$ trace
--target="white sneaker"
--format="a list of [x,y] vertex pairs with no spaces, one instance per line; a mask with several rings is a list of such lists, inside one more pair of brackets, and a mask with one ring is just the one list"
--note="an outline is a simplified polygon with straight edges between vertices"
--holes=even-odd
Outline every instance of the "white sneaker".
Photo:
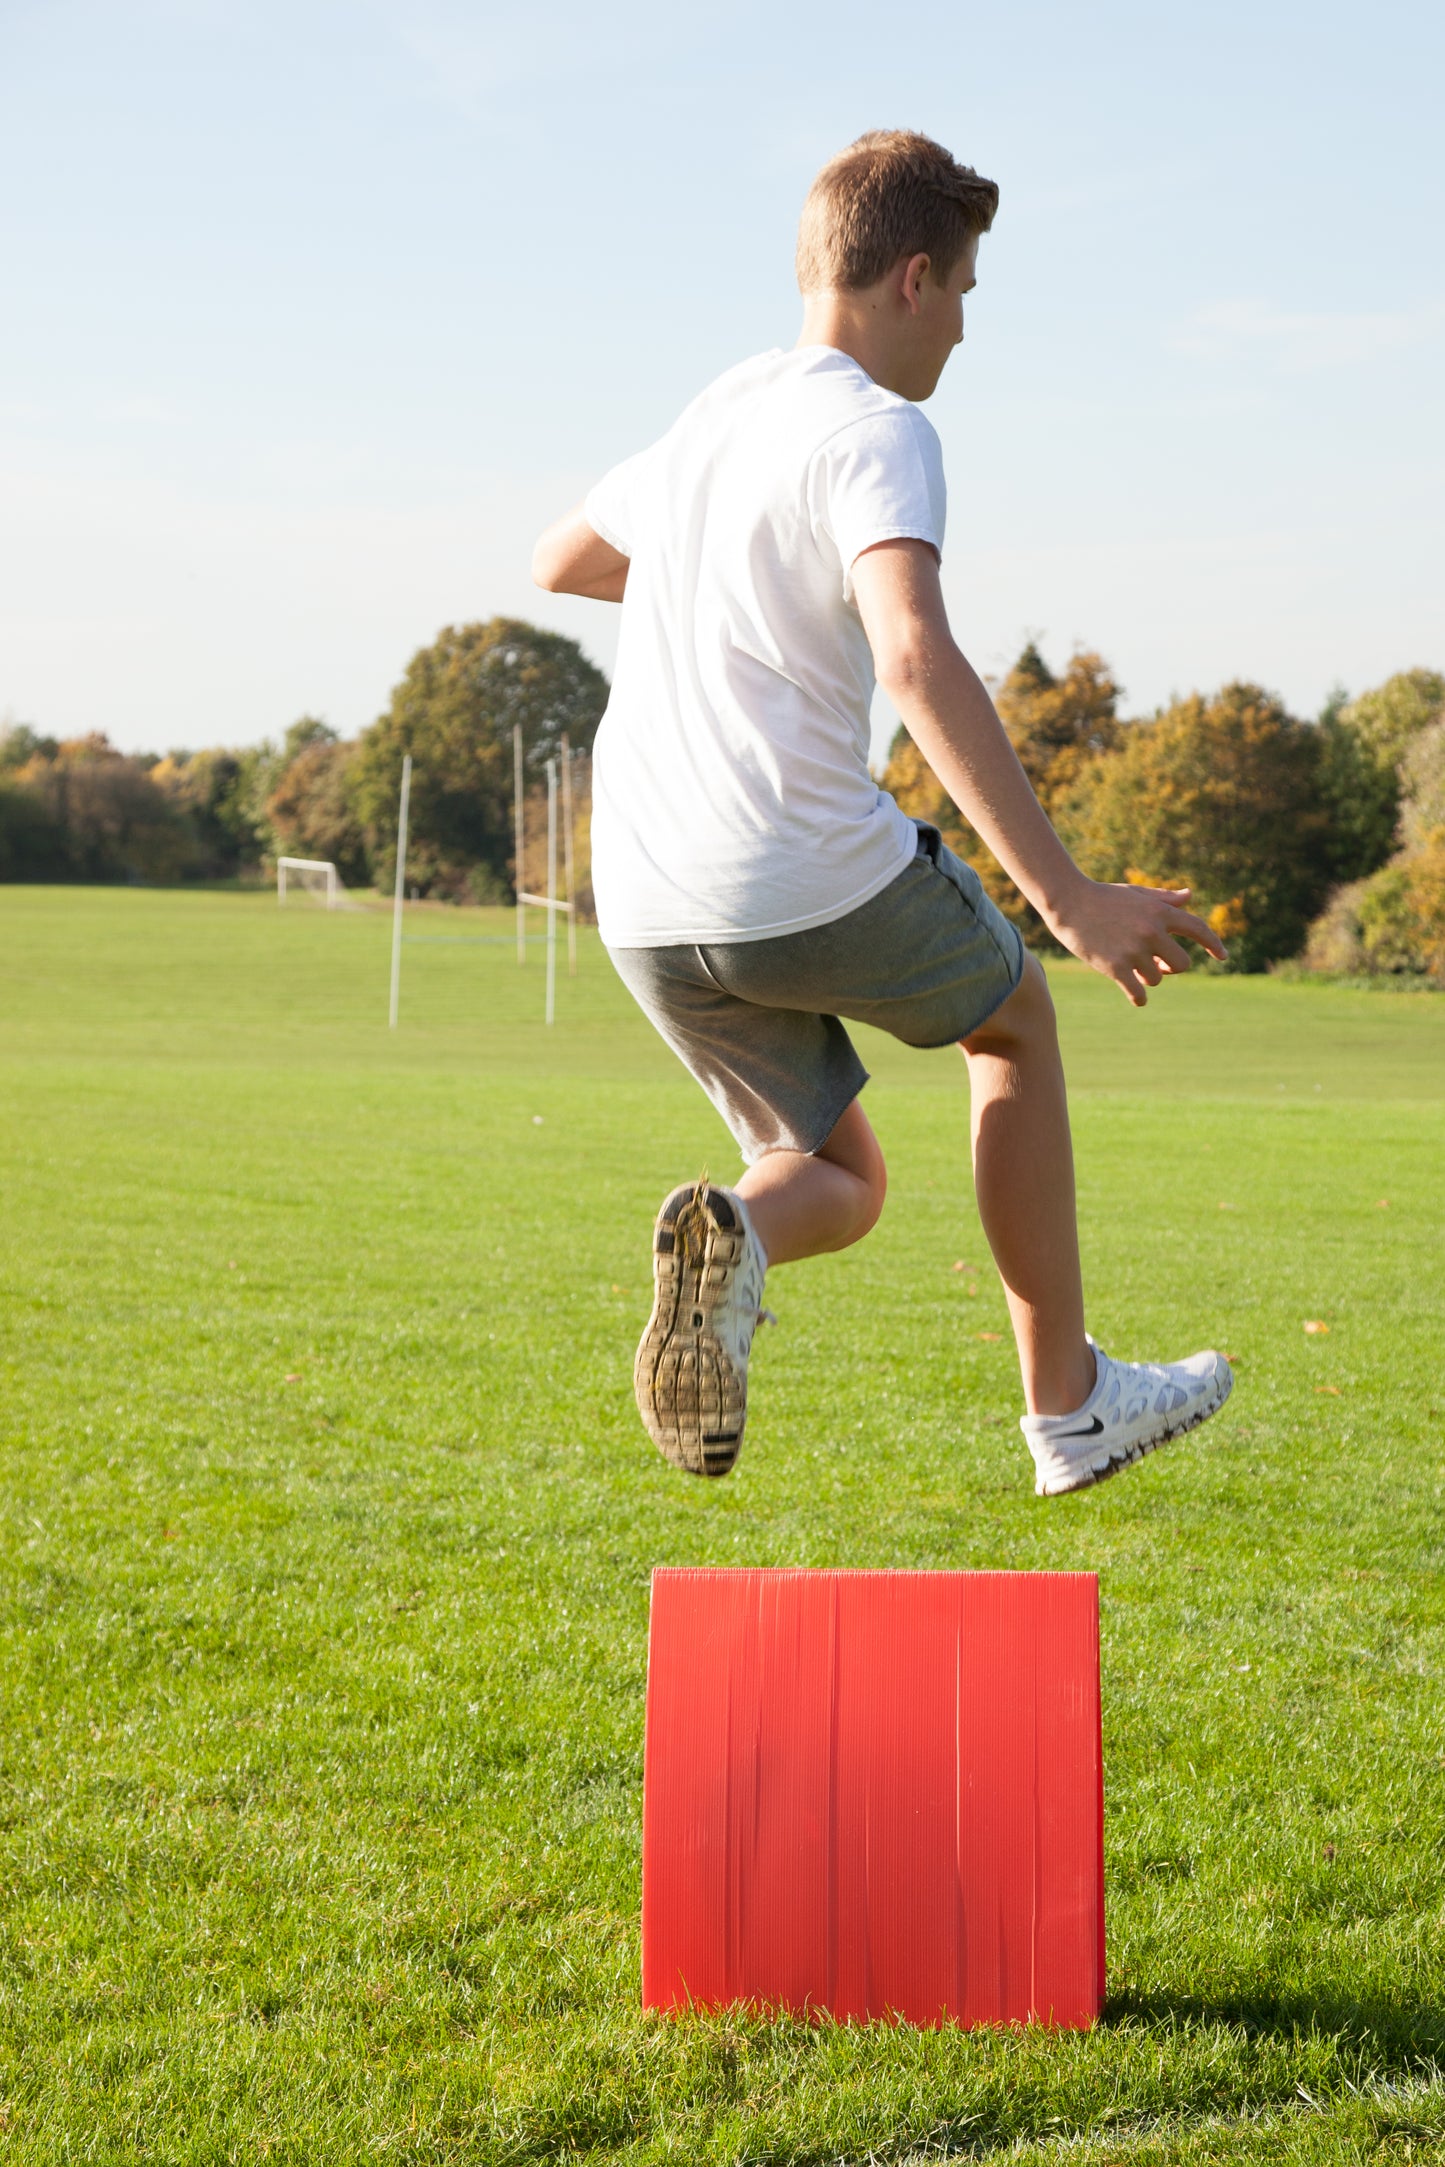
[[1198,1353],[1181,1362],[1165,1365],[1121,1362],[1110,1357],[1090,1338],[1096,1361],[1096,1383],[1080,1409],[1063,1416],[1024,1415],[1020,1423],[1036,1465],[1036,1495],[1055,1496],[1095,1484],[1208,1419],[1223,1405],[1233,1387],[1233,1374],[1225,1357],[1213,1351]]
[[746,1412],[748,1358],[761,1311],[766,1258],[743,1201],[735,1192],[709,1183],[706,1179],[674,1189],[658,1211],[653,1240],[655,1302],[637,1352],[634,1374],[635,1397],[644,1425],[666,1459],[679,1468],[698,1475],[723,1476],[732,1470],[741,1449]]

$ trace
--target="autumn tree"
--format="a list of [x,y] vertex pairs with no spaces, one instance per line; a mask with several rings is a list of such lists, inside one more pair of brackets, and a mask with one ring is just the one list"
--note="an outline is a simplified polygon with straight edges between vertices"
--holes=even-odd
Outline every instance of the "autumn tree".
[[1062,677],[1054,676],[1031,640],[998,689],[996,703],[1003,725],[1046,812],[1073,787],[1088,762],[1117,745],[1120,732],[1117,710],[1119,688],[1103,659],[1093,651],[1075,651]]
[[1415,737],[1402,764],[1401,782],[1404,798],[1401,825],[1401,846],[1407,850],[1423,850],[1439,836],[1445,836],[1445,713],[1442,717]]
[[1154,720],[1127,726],[1114,753],[1088,767],[1055,808],[1056,825],[1083,869],[1096,879],[1192,887],[1197,909],[1210,916],[1229,944],[1236,968],[1252,971],[1297,952],[1331,882],[1331,810],[1321,786],[1321,736],[1315,726],[1293,719],[1272,696],[1252,684],[1235,683],[1208,699],[1200,694],[1178,701]]
[[155,761],[120,753],[102,733],[58,742],[52,756],[40,749],[11,774],[11,787],[26,793],[41,810],[45,823],[63,839],[63,863],[56,871],[63,877],[83,881],[169,882],[193,875],[199,868],[199,848],[193,824],[154,779]]
[[[1117,717],[1118,687],[1102,657],[1091,651],[1076,651],[1062,677],[1053,675],[1034,641],[1028,642],[996,693],[996,704],[1002,723],[1046,812],[1074,786],[1088,765],[1117,744],[1121,727]],[[938,827],[948,845],[972,864],[991,897],[1034,946],[1052,946],[1046,930],[987,847],[949,799],[905,729],[899,729],[881,782],[908,815]]]
[[608,682],[573,640],[520,620],[497,618],[449,629],[413,657],[385,712],[359,741],[353,772],[355,800],[376,879],[385,886],[393,876],[402,755],[414,758],[406,877],[425,893],[476,900],[502,899],[513,893],[512,840],[513,726],[522,725],[529,778],[538,775],[565,733],[573,746],[589,750],[605,707]]
[[286,766],[265,803],[265,815],[281,853],[331,861],[344,881],[358,883],[368,879],[368,855],[353,784],[358,746],[329,735],[309,742]]

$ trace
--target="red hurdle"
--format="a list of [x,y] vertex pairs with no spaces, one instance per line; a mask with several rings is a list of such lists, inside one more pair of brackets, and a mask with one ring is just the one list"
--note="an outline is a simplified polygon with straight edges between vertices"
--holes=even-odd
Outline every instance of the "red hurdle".
[[1083,2029],[1100,2015],[1104,1993],[1102,1798],[1097,1579],[1092,1574],[659,1569],[653,1576],[646,1720],[642,1922],[644,2006],[665,2011],[742,2004],[851,2019],[902,2018],[921,2025],[1031,2022]]

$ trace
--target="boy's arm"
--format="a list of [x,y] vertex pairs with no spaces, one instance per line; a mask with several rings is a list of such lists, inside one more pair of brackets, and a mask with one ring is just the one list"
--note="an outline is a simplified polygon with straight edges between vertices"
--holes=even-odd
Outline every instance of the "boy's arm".
[[934,551],[922,541],[884,542],[861,554],[852,567],[853,591],[873,652],[877,677],[940,783],[1062,945],[1112,979],[1138,1007],[1166,973],[1188,970],[1190,958],[1179,941],[1188,937],[1222,960],[1225,950],[1210,926],[1185,908],[1191,893],[1093,882],[1080,871],[1052,829],[1005,734],[988,693],[951,636]]
[[621,603],[626,584],[629,558],[602,538],[588,522],[580,506],[547,529],[536,543],[532,563],[533,581],[544,590]]

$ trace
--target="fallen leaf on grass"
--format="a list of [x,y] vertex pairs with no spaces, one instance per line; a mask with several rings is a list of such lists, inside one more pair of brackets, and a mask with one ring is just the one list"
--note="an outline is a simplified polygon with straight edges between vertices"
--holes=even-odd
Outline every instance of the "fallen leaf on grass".
[[975,1338],[980,1341],[995,1342],[999,1341],[1002,1337],[1000,1333],[983,1331],[975,1334]]
[[1323,1855],[1326,1860],[1332,1861],[1336,1856],[1336,1845],[1332,1842],[1326,1842],[1322,1847]]
[[303,1381],[301,1373],[286,1373],[284,1380],[287,1384],[296,1382]]
[[1327,1334],[1330,1328],[1327,1322],[1318,1319],[1304,1320],[1303,1329],[1306,1334],[1315,1335]]
[[1314,1386],[1315,1393],[1333,1396],[1342,1396],[1340,1387],[1328,1384]]
[[1388,1199],[1379,1199],[1376,1204],[1376,1209],[1386,1209],[1390,1208],[1390,1203]]
[[975,1273],[980,1268],[973,1264],[962,1261],[955,1261],[951,1268],[954,1273]]

